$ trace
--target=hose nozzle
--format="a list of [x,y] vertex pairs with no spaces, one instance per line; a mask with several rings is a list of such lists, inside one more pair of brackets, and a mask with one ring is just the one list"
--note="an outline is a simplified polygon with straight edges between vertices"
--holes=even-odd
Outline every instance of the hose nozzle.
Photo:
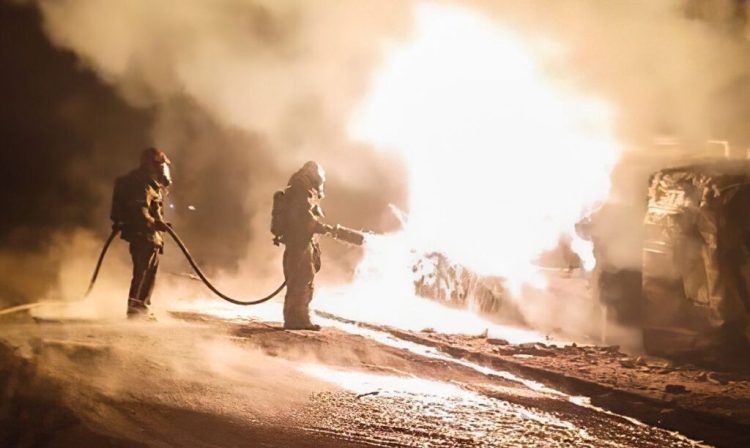
[[365,237],[363,232],[357,231],[337,224],[332,230],[331,235],[335,239],[359,246],[363,246]]

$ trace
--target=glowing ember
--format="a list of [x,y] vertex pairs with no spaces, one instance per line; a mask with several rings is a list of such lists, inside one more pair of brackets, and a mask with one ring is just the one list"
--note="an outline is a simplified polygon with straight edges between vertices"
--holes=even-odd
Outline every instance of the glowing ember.
[[538,274],[532,262],[542,251],[555,247],[562,233],[573,237],[573,248],[591,268],[591,247],[576,238],[573,227],[585,208],[607,197],[609,189],[609,175],[620,149],[611,134],[608,109],[601,103],[566,90],[545,77],[529,50],[513,35],[497,27],[490,19],[470,10],[424,2],[416,8],[415,35],[407,45],[391,48],[385,64],[375,76],[371,91],[351,123],[351,136],[378,147],[399,152],[409,167],[410,200],[408,217],[402,237],[412,249],[438,250],[480,274],[498,274],[507,278],[516,291],[524,281],[539,285]]

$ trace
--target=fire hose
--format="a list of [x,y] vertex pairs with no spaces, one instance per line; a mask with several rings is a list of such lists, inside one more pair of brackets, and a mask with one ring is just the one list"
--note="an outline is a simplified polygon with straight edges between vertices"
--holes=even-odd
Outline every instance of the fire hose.
[[[187,260],[202,282],[215,294],[222,299],[234,304],[242,306],[254,305],[266,302],[279,294],[286,286],[286,280],[284,280],[280,286],[270,294],[260,299],[249,301],[241,301],[228,296],[224,294],[215,287],[202,271],[181,239],[175,231],[168,225],[166,230],[182,251]],[[332,227],[330,235],[339,240],[355,245],[360,245],[364,244],[364,234],[355,230],[338,225]],[[99,256],[87,290],[84,296],[85,299],[90,293],[95,284],[104,259],[112,242],[121,231],[114,227],[103,246]],[[42,301],[33,303],[20,305],[5,309],[0,310],[0,315],[10,314],[21,311],[27,310],[48,304],[61,303],[67,302],[49,301]]]
[[[219,297],[231,303],[243,306],[261,304],[273,298],[281,292],[286,287],[286,280],[274,291],[265,297],[251,301],[241,301],[230,297],[224,294],[215,287],[205,275],[195,261],[187,248],[175,231],[167,225],[166,230],[182,251],[189,263],[198,276],[211,291]],[[95,280],[95,276],[91,281]],[[100,259],[103,258],[103,253]]]
[[[166,230],[180,248],[191,266],[197,275],[210,290],[219,297],[231,303],[243,306],[261,304],[277,296],[286,286],[286,278],[277,289],[265,297],[251,301],[241,301],[230,297],[224,294],[216,288],[204,274],[191,255],[189,251],[178,235],[170,226],[166,226]],[[340,225],[332,226],[329,234],[337,240],[360,246],[364,244],[365,237],[363,233]],[[95,275],[92,279],[92,286],[96,276],[96,271]],[[103,257],[103,253],[101,254],[99,264]],[[113,238],[111,234],[109,241]],[[104,249],[106,251],[106,244]]]
[[84,293],[84,298],[88,296],[92,290],[98,276],[98,274],[105,256],[111,243],[114,239],[120,232],[118,228],[113,228],[113,229],[106,241],[99,256],[97,263],[87,290],[85,294]]
[[[203,283],[215,294],[222,299],[234,304],[243,306],[259,304],[267,301],[273,298],[281,292],[286,287],[286,280],[280,286],[270,294],[262,298],[251,301],[241,301],[228,296],[224,294],[214,286],[200,268],[179,236],[170,226],[166,226],[165,230],[172,238],[178,246],[195,272]],[[92,289],[95,283],[104,258],[111,243],[120,231],[117,229],[113,229],[106,241],[99,256],[98,260],[87,291],[84,297],[88,296]]]
[[[203,283],[215,294],[222,299],[234,304],[242,306],[254,305],[266,302],[279,294],[286,286],[286,279],[278,288],[268,295],[260,299],[249,301],[241,301],[228,296],[224,294],[216,288],[202,271],[177,233],[173,230],[171,226],[166,226],[165,230],[172,238],[178,246],[195,272]],[[339,240],[356,245],[362,245],[364,242],[364,235],[360,232],[338,225],[332,227],[331,236]],[[111,243],[120,231],[114,228],[106,240],[99,257],[87,291],[85,297],[91,292],[95,283],[104,258]]]
[[[241,301],[227,296],[217,289],[204,274],[196,263],[185,245],[175,231],[170,226],[166,226],[166,230],[178,245],[193,269],[207,287],[215,294],[219,297],[231,303],[243,306],[260,304],[273,298],[281,292],[286,286],[286,278],[277,289],[265,297],[251,301]],[[363,233],[340,225],[330,227],[330,235],[337,240],[360,246],[364,244],[365,237]],[[103,257],[103,253],[100,257],[100,264]],[[92,284],[95,279],[95,275],[92,279]],[[113,236],[110,236],[109,242]]]

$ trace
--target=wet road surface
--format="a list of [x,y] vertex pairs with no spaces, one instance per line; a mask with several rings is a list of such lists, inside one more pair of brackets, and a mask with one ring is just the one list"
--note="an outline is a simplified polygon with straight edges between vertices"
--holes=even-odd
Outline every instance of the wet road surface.
[[[247,318],[224,319],[209,315],[183,314],[170,321],[153,324],[32,324],[4,325],[0,330],[0,341],[36,367],[35,381],[43,381],[59,394],[54,403],[67,409],[88,428],[117,439],[120,446],[500,446],[685,447],[698,445],[682,436],[595,408],[582,397],[572,397],[545,387],[431,352],[429,348],[374,332],[366,334],[341,325],[318,332],[287,332],[275,324]],[[39,446],[76,446],[64,444]]]

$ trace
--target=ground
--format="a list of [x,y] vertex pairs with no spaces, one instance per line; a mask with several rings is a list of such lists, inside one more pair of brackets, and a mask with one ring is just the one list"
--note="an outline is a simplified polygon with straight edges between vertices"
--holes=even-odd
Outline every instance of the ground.
[[2,393],[0,440],[6,446],[32,447],[113,446],[199,447],[258,446],[632,446],[637,447],[696,446],[699,439],[718,446],[748,446],[748,380],[624,355],[612,347],[553,347],[542,344],[510,345],[501,340],[425,332],[411,332],[354,322],[325,313],[317,317],[325,328],[319,332],[283,330],[278,322],[197,309],[166,314],[154,323],[31,320],[27,318],[6,319],[0,327],[0,389]]

